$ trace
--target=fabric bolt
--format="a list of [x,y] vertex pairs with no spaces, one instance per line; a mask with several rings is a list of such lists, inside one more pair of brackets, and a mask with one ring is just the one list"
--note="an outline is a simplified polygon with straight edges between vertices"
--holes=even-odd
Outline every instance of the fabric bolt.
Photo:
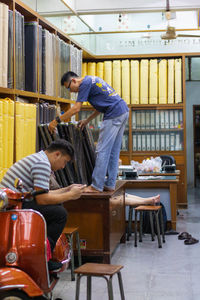
[[[101,126],[99,138],[96,151],[96,158],[95,167],[92,176],[92,186],[99,191],[103,191],[105,185],[109,189],[114,189],[117,176],[118,168],[118,163],[120,151],[121,146],[122,138],[126,124],[129,114],[127,111],[126,113],[114,118],[103,121]],[[105,180],[106,173],[108,178]]]
[[112,82],[113,82],[112,86],[119,96],[121,97],[121,61],[119,60],[114,60],[113,63],[113,73]]
[[180,59],[175,59],[175,103],[182,103],[182,70],[181,72],[182,64],[182,60]]
[[82,65],[82,77],[86,77],[84,76],[88,75],[87,72],[87,62],[83,62]]
[[26,22],[25,25],[25,89],[28,91],[37,92],[38,87],[37,86],[37,41],[38,37],[37,22]]
[[165,59],[161,59],[161,61],[159,63],[159,104],[167,104],[167,60]]
[[175,81],[174,77],[175,73],[174,75],[174,59],[168,59],[168,104],[174,104],[174,88],[175,84],[174,79]]
[[[3,44],[1,41],[0,48],[0,86],[2,86],[3,82],[2,77],[3,79]],[[1,3],[0,4],[0,41],[4,40],[3,39],[3,5],[5,4]]]
[[149,104],[158,104],[158,68],[157,59],[151,59],[149,63]]
[[8,24],[8,58],[9,56],[8,63],[8,88],[13,88],[13,11],[9,10],[8,15],[9,13]]
[[148,77],[149,69],[149,61],[146,59],[142,59],[140,62],[140,104],[148,104],[148,93],[149,81]]
[[96,76],[96,63],[94,62],[88,62],[87,68],[87,72],[88,76]]
[[[102,62],[98,62],[96,66],[97,68],[96,73],[97,77],[99,77],[103,79],[104,79],[104,63]],[[85,74],[83,77],[87,75],[89,74]]]
[[106,81],[108,85],[112,86],[112,61],[104,61],[104,76],[103,76],[105,83]]
[[127,58],[127,60],[122,60],[122,97],[127,104],[130,104],[130,62]]
[[7,88],[8,67],[8,6],[4,4],[3,3],[2,10],[2,28],[3,26],[2,38],[1,42],[3,50],[2,53],[2,82],[1,86]]
[[131,104],[139,104],[139,61],[137,60],[131,60],[131,67],[130,65],[131,71],[131,100]]

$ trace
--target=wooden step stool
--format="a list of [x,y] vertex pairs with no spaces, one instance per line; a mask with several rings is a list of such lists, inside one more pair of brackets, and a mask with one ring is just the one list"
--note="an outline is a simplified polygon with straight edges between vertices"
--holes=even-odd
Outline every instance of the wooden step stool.
[[76,242],[76,246],[78,254],[78,263],[80,267],[82,263],[81,255],[80,242],[80,241],[78,229],[80,228],[76,227],[65,227],[63,231],[63,232],[66,236],[69,242],[70,249],[71,253],[71,264],[70,262],[71,270],[71,280],[73,281],[75,280],[74,269],[74,259],[73,242],[73,237],[75,232]]
[[139,242],[142,242],[142,230],[143,216],[143,212],[148,212],[150,216],[151,231],[152,241],[154,241],[154,237],[155,235],[154,231],[153,218],[153,214],[155,214],[156,222],[157,233],[158,243],[158,247],[161,248],[162,248],[162,246],[160,234],[160,227],[158,215],[159,215],[160,212],[161,222],[161,228],[163,243],[165,243],[164,227],[163,220],[162,210],[162,206],[144,205],[142,205],[135,208],[135,247],[137,247],[137,217],[138,211],[140,214],[140,223],[139,238]]
[[[100,277],[104,278],[107,282],[109,300],[113,300],[113,294],[112,279],[113,275],[117,274],[118,276],[119,285],[121,297],[122,300],[125,300],[122,279],[120,270],[124,267],[120,265],[103,264],[93,263],[86,263],[80,267],[75,270],[75,273],[77,273],[76,291],[76,295],[75,300],[79,300],[80,288],[80,283],[81,277],[86,276],[87,276],[87,300],[91,300],[91,290],[92,276],[96,277]],[[109,278],[105,277],[109,275]]]

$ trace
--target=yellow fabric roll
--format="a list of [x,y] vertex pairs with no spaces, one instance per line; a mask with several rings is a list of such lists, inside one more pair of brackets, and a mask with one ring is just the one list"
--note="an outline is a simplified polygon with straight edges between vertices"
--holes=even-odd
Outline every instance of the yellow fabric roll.
[[7,168],[9,168],[13,165],[14,159],[14,101],[13,101],[10,99],[6,99],[7,102],[8,100],[8,123],[9,121],[8,128],[8,155]]
[[119,96],[121,97],[121,61],[119,60],[114,60],[113,63],[113,82],[112,86]]
[[24,103],[16,102],[15,105],[15,149],[16,161],[17,161],[24,157],[24,153],[23,149],[24,145],[24,137],[24,132],[25,128],[24,127]]
[[96,76],[102,78],[100,79],[104,79],[104,63],[102,62],[98,62],[96,66],[97,68],[96,72]]
[[167,104],[167,61],[166,59],[162,59],[159,63],[159,104]]
[[89,62],[87,66],[87,75],[92,76],[96,76],[96,63],[94,62]]
[[104,81],[111,86],[112,86],[112,61],[104,61]]
[[0,100],[0,182],[3,177],[3,152],[4,148],[3,141],[3,102],[1,98]]
[[140,104],[148,104],[148,77],[149,61],[146,59],[142,59],[140,63]]
[[7,168],[8,162],[8,158],[9,154],[8,152],[8,148],[9,142],[8,144],[9,127],[9,114],[8,116],[9,110],[9,105],[8,101],[4,99],[3,102],[3,168]]
[[139,73],[139,61],[137,60],[131,60],[131,104],[139,104],[139,78],[140,80]]
[[175,103],[181,103],[182,101],[182,60],[180,59],[175,59]]
[[157,59],[151,59],[149,65],[150,70],[149,75],[150,76],[149,81],[149,104],[157,104],[158,102],[158,68]]
[[173,104],[174,102],[174,59],[168,59],[168,104]]
[[87,62],[83,62],[82,65],[82,77],[85,77],[87,74]]
[[35,104],[31,104],[31,119],[30,123],[31,137],[31,144],[30,153],[27,155],[35,153],[36,149],[36,106]]
[[130,104],[130,64],[129,60],[122,60],[122,98],[127,102],[125,103]]
[[16,147],[15,145],[16,153],[16,161],[17,161],[28,155],[35,153],[36,149],[36,105],[32,104],[16,102],[16,113],[15,117],[16,123]]
[[107,82],[111,87],[112,85],[112,61],[104,61],[104,81]]

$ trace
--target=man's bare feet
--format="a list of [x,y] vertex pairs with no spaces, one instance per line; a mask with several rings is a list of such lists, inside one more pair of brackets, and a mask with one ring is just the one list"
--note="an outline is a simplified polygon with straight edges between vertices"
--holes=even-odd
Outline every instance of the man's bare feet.
[[91,186],[89,186],[84,189],[84,193],[101,193],[101,191],[97,190]]
[[160,203],[160,195],[159,194],[154,197],[153,198],[153,203],[151,204],[155,205],[159,203]]

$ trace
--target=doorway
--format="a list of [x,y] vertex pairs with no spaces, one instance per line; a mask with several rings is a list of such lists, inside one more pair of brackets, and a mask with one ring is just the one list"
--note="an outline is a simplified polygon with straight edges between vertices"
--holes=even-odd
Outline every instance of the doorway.
[[200,105],[194,105],[193,108],[193,120],[194,138],[194,183],[195,187],[200,187]]

